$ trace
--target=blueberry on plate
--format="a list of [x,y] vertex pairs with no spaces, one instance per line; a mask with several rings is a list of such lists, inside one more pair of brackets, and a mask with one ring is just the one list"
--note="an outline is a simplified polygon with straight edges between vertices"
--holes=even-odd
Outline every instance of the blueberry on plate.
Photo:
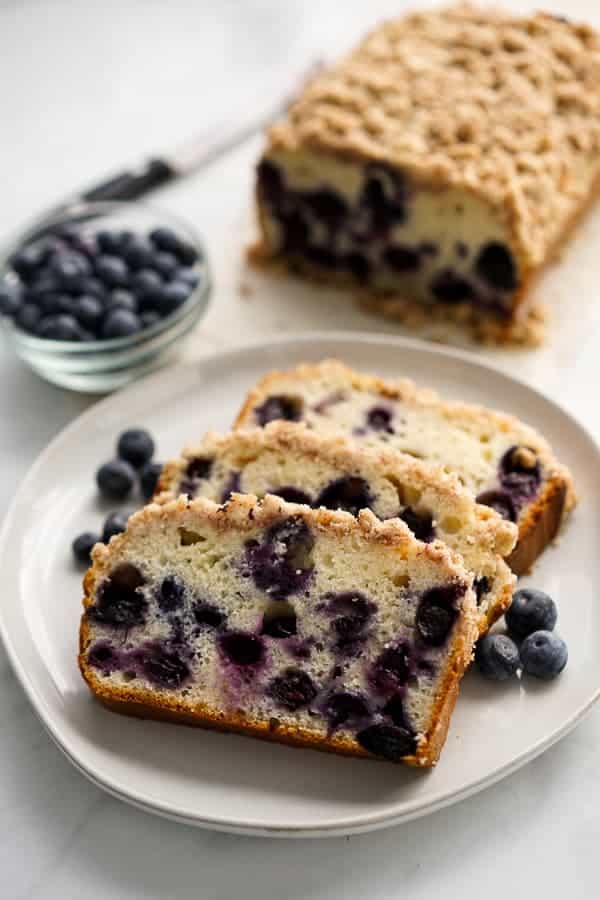
[[140,473],[140,487],[145,501],[149,501],[153,495],[157,485],[162,469],[162,463],[152,462],[143,467]]
[[122,288],[116,288],[110,292],[106,306],[107,311],[112,310],[117,308],[126,309],[132,312],[136,313],[138,309],[138,301],[134,294],[129,290]]
[[523,671],[532,676],[544,680],[551,680],[561,673],[567,664],[568,652],[566,642],[553,632],[546,630],[538,630],[527,637],[523,642],[520,649]]
[[78,341],[82,340],[82,333],[79,325],[77,321],[72,315],[61,313],[59,314],[49,315],[42,318],[38,325],[37,333],[41,338],[63,341]]
[[100,535],[90,532],[84,532],[77,536],[72,543],[72,552],[77,562],[88,565],[91,563],[91,552],[94,545],[100,541]]
[[41,310],[37,305],[30,303],[25,303],[18,311],[15,318],[15,322],[20,329],[29,333],[35,333],[41,316]]
[[135,471],[129,463],[120,459],[116,459],[103,464],[98,470],[96,476],[97,485],[102,495],[111,500],[124,500],[130,493],[134,485],[136,477]]
[[137,315],[132,311],[118,307],[110,311],[106,317],[102,327],[102,337],[106,339],[125,337],[129,336],[137,332],[141,329],[141,322]]
[[73,314],[78,321],[84,328],[94,330],[99,324],[104,312],[104,308],[102,303],[97,297],[89,295],[83,295],[74,299],[72,309]]
[[125,460],[138,469],[142,467],[151,460],[155,449],[155,444],[153,439],[147,430],[139,428],[133,428],[125,431],[119,436],[117,444],[117,453],[120,458]]
[[185,303],[191,293],[191,289],[190,285],[180,282],[173,281],[163,286],[154,299],[153,304],[155,310],[162,316],[166,316],[172,313]]
[[534,632],[539,630],[552,631],[556,625],[557,617],[557,606],[551,597],[543,591],[532,589],[521,589],[514,594],[512,603],[505,615],[506,624],[511,635],[517,640],[522,640]]
[[19,290],[15,287],[7,285],[0,285],[0,315],[3,315],[11,317],[15,316],[21,305],[21,296]]
[[486,634],[479,641],[476,648],[475,658],[481,673],[489,680],[506,681],[516,674],[520,664],[519,650],[516,644],[509,636],[501,634]]
[[113,536],[124,532],[127,526],[128,516],[118,512],[112,512],[106,519],[103,526],[102,539],[102,543],[108,543]]
[[97,257],[95,263],[95,271],[98,278],[107,285],[111,287],[115,287],[124,285],[128,282],[129,276],[129,271],[126,263],[119,257],[114,255],[104,254]]

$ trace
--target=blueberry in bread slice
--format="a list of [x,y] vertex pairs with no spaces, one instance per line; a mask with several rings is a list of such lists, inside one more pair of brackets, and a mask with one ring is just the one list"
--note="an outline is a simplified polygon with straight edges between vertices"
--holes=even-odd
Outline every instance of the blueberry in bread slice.
[[442,750],[462,675],[470,660],[478,627],[472,579],[459,558],[440,542],[419,543],[401,521],[380,522],[369,510],[353,515],[289,503],[278,498],[236,494],[221,507],[204,498],[149,505],[130,518],[126,532],[93,549],[93,564],[84,579],[85,596],[80,635],[79,667],[92,692],[111,709],[128,714],[234,731],[282,742],[363,757],[374,757],[421,766],[433,766]]
[[596,195],[600,170],[598,119],[600,112],[600,38],[591,28],[543,13],[524,15],[460,4],[440,9],[421,11],[379,25],[339,64],[320,71],[291,106],[285,119],[269,129],[266,147],[257,168],[257,199],[261,241],[252,253],[256,260],[284,262],[290,269],[324,281],[360,285],[378,312],[402,319],[449,319],[472,327],[480,338],[539,343],[541,324],[529,302],[531,282],[553,258]]
[[513,550],[517,537],[517,527],[490,508],[475,503],[469,491],[452,475],[442,469],[385,446],[359,447],[343,437],[320,435],[302,425],[276,420],[265,427],[221,435],[209,433],[199,445],[186,449],[179,458],[165,465],[157,489],[157,499],[164,503],[182,493],[191,498],[202,496],[218,503],[227,501],[232,491],[263,496],[272,494],[292,502],[305,503],[314,508],[342,509],[355,515],[362,509],[370,509],[381,521],[399,516],[418,539],[428,542],[438,538],[463,557],[465,566],[473,575],[482,632],[500,616],[510,603],[515,579],[503,558]]
[[576,499],[569,470],[557,461],[548,443],[533,429],[514,417],[478,406],[445,402],[433,391],[419,388],[409,380],[386,381],[356,372],[337,361],[330,360],[315,364],[306,364],[286,372],[273,372],[265,376],[250,392],[236,421],[236,427],[247,429],[280,419],[302,423],[321,435],[344,434],[362,446],[393,448],[425,461],[443,466],[454,473],[477,501],[494,509],[507,520],[516,523],[519,533],[517,545],[508,560],[515,574],[526,573],[544,549],[554,538]]

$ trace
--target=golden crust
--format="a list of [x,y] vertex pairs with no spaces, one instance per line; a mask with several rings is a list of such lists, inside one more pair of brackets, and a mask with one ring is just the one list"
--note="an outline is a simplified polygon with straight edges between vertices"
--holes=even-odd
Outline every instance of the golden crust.
[[[418,544],[404,524],[396,520],[382,523],[366,510],[355,517],[322,509],[316,510],[285,502],[268,495],[261,501],[250,495],[235,494],[227,504],[219,506],[205,499],[186,501],[183,497],[163,505],[151,504],[131,517],[126,532],[112,538],[109,545],[96,545],[92,554],[93,564],[84,577],[84,611],[93,604],[96,587],[109,572],[112,558],[141,530],[157,519],[179,516],[192,525],[194,518],[219,530],[268,527],[284,515],[301,515],[312,529],[351,534],[401,550],[402,546]],[[106,684],[87,663],[87,652],[91,639],[90,623],[84,612],[81,620],[79,662],[81,674],[95,696],[112,710],[135,716],[242,733],[265,739],[360,757],[374,758],[356,743],[337,735],[325,738],[303,729],[282,725],[274,730],[272,722],[245,717],[238,711],[231,713],[187,701],[160,690],[143,690]],[[457,629],[434,704],[428,732],[418,738],[416,755],[401,759],[408,765],[426,767],[435,765],[444,743],[451,715],[458,693],[458,684],[470,662],[477,630],[473,591],[470,586],[466,596],[466,606]],[[448,575],[471,583],[471,579],[462,566],[460,558],[438,541],[428,545],[420,544],[418,553],[438,562]]]
[[600,39],[591,28],[541,13],[525,16],[462,5],[417,13],[380,25],[340,64],[316,76],[289,110],[288,120],[271,128],[267,152],[311,150],[363,160],[380,160],[404,169],[414,181],[434,186],[462,186],[492,206],[511,231],[513,246],[525,275],[543,265],[574,214],[585,204],[600,166]]

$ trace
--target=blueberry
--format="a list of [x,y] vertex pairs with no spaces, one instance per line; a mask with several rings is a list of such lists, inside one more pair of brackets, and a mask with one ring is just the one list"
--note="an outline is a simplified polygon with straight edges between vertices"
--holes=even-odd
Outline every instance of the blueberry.
[[172,253],[165,251],[158,251],[152,258],[151,266],[155,269],[165,278],[169,278],[173,276],[179,265],[177,257]]
[[499,465],[499,479],[502,487],[511,497],[518,510],[537,493],[541,480],[541,466],[537,456],[530,448],[514,446],[508,449],[501,458]]
[[345,255],[342,259],[342,265],[349,270],[356,280],[362,283],[368,281],[371,270],[371,264],[368,259],[364,254],[357,251],[353,251]]
[[185,471],[185,475],[180,484],[180,492],[188,495],[194,497],[197,491],[197,481],[205,479],[209,477],[212,470],[214,460],[211,458],[195,457],[190,460]]
[[75,290],[79,288],[83,279],[91,275],[91,266],[87,257],[80,253],[75,251],[68,251],[63,253],[57,254],[52,258],[50,265],[50,271],[56,278],[63,288],[70,290]]
[[510,634],[517,640],[522,640],[535,631],[553,631],[557,620],[557,608],[552,598],[547,594],[539,590],[531,589],[521,589],[514,594],[511,605],[505,615],[506,623]]
[[319,189],[303,193],[303,199],[315,217],[323,222],[328,226],[330,230],[335,230],[340,227],[348,212],[348,208],[345,199],[337,193],[329,189]]
[[387,694],[405,685],[410,674],[410,664],[408,652],[404,646],[400,645],[395,647],[387,647],[380,655],[373,667],[372,681],[378,692],[382,694]]
[[310,497],[307,493],[300,489],[292,486],[282,486],[284,487],[274,488],[268,492],[271,493],[288,502],[295,503],[305,504],[310,506],[312,502]]
[[506,491],[500,490],[490,490],[480,493],[476,498],[476,502],[490,507],[497,512],[505,519],[512,522],[516,522],[517,518],[517,512],[512,497]]
[[173,277],[173,280],[187,284],[193,288],[198,284],[200,277],[198,272],[194,268],[186,267],[182,267],[177,269]]
[[163,613],[169,613],[181,608],[183,606],[185,591],[185,586],[179,579],[174,576],[167,576],[163,580],[158,593],[157,602],[160,609]]
[[28,285],[25,296],[27,302],[31,302],[41,306],[46,311],[50,312],[55,310],[46,305],[44,301],[49,297],[53,301],[63,290],[56,277],[44,271],[35,281]]
[[518,286],[517,271],[513,256],[507,246],[500,242],[489,242],[482,247],[475,261],[475,272],[490,285],[498,290],[513,291]]
[[229,632],[221,636],[219,641],[219,645],[222,652],[233,664],[240,666],[245,666],[256,665],[262,661],[264,654],[264,647],[263,643],[259,637],[253,634],[237,631],[239,632]]
[[267,690],[268,694],[279,704],[287,710],[294,711],[307,706],[317,696],[317,690],[311,678],[300,669],[288,668],[283,673],[272,680]]
[[139,317],[143,329],[149,328],[155,325],[162,320],[161,319],[160,315],[153,311],[149,310],[141,313]]
[[141,323],[139,317],[134,313],[128,310],[120,308],[116,308],[108,313],[102,327],[102,337],[108,339],[126,337],[136,333],[141,330]]
[[178,236],[175,231],[165,226],[158,227],[151,231],[149,237],[154,245],[161,250],[175,253],[179,247],[180,241]]
[[97,233],[96,238],[97,244],[104,254],[113,255],[117,256],[125,252],[133,238],[132,232],[124,230],[102,230]]
[[543,680],[551,680],[563,671],[567,663],[568,655],[567,645],[556,633],[544,630],[539,630],[529,635],[523,642],[520,649],[523,671],[530,675]]
[[87,656],[87,660],[89,664],[106,672],[109,672],[119,668],[120,661],[118,652],[106,641],[97,641],[89,650]]
[[4,315],[12,318],[16,315],[21,306],[21,296],[17,286],[13,287],[6,284],[0,284],[0,315]]
[[415,737],[407,729],[392,725],[374,724],[359,732],[356,736],[357,742],[367,751],[390,761],[396,762],[407,756],[414,754],[416,747]]
[[130,464],[120,459],[116,459],[106,463],[99,468],[96,475],[97,484],[101,494],[107,498],[114,500],[124,500],[130,493],[134,485],[136,477],[135,471]]
[[281,419],[289,421],[299,421],[302,415],[303,407],[303,401],[300,397],[281,395],[274,395],[269,397],[259,406],[254,411],[258,424],[264,426],[270,422],[276,420]]
[[96,297],[100,299],[104,298],[106,295],[106,286],[98,279],[93,275],[80,279],[79,289],[83,294]]
[[395,433],[392,426],[393,412],[385,407],[379,406],[374,406],[367,412],[367,426],[376,431],[382,431],[391,434]]
[[515,675],[520,665],[519,650],[514,641],[508,635],[487,633],[479,641],[476,648],[476,660],[481,673],[488,679],[498,681],[505,681]]
[[177,248],[173,251],[180,262],[187,267],[191,266],[199,260],[200,255],[197,249],[191,244],[185,241],[180,240]]
[[386,703],[381,712],[386,716],[390,718],[394,725],[407,729],[406,717],[401,693],[395,693]]
[[152,269],[142,268],[133,275],[130,282],[130,286],[141,301],[152,301],[158,294],[162,286],[163,282],[159,274]]
[[130,269],[137,270],[151,266],[154,253],[154,250],[147,240],[136,235],[126,246],[123,253],[123,257]]
[[126,285],[129,279],[129,271],[127,265],[124,260],[117,256],[106,254],[98,256],[95,261],[95,272],[97,276],[102,282],[110,287],[116,287]]
[[450,304],[450,305],[472,300],[474,296],[473,286],[468,281],[449,268],[446,268],[439,271],[434,277],[430,286],[431,292],[435,299],[440,302]]
[[20,277],[24,283],[29,283],[43,265],[48,261],[49,249],[47,244],[43,242],[38,242],[24,247],[14,254],[10,260],[10,266]]
[[106,544],[110,541],[111,537],[124,532],[127,526],[128,516],[118,512],[114,512],[109,514],[104,523],[102,535],[102,542]]
[[82,340],[82,331],[76,319],[71,314],[58,314],[46,316],[40,320],[37,329],[38,336],[47,339],[76,342]]
[[103,315],[103,305],[97,297],[89,295],[84,295],[74,299],[72,309],[73,314],[80,324],[93,331],[98,325]]
[[124,288],[115,288],[110,293],[106,305],[107,312],[117,309],[125,309],[130,311],[136,313],[138,309],[138,302],[136,296],[130,291]]
[[36,332],[41,316],[41,310],[37,305],[30,303],[25,303],[18,311],[15,317],[15,323],[22,330],[32,334]]
[[432,588],[425,592],[418,606],[415,623],[417,632],[422,641],[431,646],[441,646],[446,640],[453,626],[458,614],[456,607],[456,601],[465,594],[466,586],[462,582],[437,588]]
[[76,537],[72,543],[72,551],[77,562],[89,565],[91,562],[91,553],[92,549],[101,539],[98,534],[90,532],[84,532]]
[[316,507],[323,506],[329,509],[344,510],[356,516],[361,509],[369,508],[373,500],[368,484],[364,479],[356,476],[344,476],[333,481],[322,490],[316,501]]
[[291,637],[297,633],[297,621],[294,613],[271,616],[264,619],[261,634],[280,639]]
[[186,283],[173,281],[163,285],[153,298],[152,303],[152,307],[163,317],[171,314],[184,304],[190,295],[191,291],[191,287]]
[[325,247],[309,246],[305,249],[304,255],[307,260],[315,265],[332,270],[337,268],[339,263],[339,257],[331,250]]
[[161,688],[174,689],[179,688],[190,675],[190,668],[177,652],[167,649],[156,643],[139,650],[137,655],[142,665],[143,673],[150,682]]
[[98,596],[97,603],[88,609],[88,615],[97,622],[113,626],[126,628],[144,624],[147,607],[147,602],[139,589],[144,583],[144,579],[137,567],[129,563],[121,563],[102,584],[98,590]]
[[419,252],[411,248],[401,245],[389,246],[383,253],[383,259],[386,265],[395,271],[400,273],[417,271],[420,266],[420,257]]
[[263,159],[259,164],[257,168],[258,187],[262,199],[271,206],[278,206],[285,191],[282,175],[279,166],[269,160]]
[[54,296],[53,299],[45,304],[41,303],[39,304],[43,310],[57,314],[65,314],[70,316],[74,316],[75,298],[68,294],[63,293]]
[[435,537],[435,528],[433,524],[433,518],[430,513],[425,512],[417,513],[411,507],[406,507],[399,515],[400,519],[406,523],[417,539],[426,542],[432,541]]
[[139,428],[132,428],[121,433],[118,439],[117,446],[117,455],[128,462],[133,466],[138,469],[142,467],[151,460],[155,450],[155,444],[153,439],[147,430]]
[[199,626],[206,626],[212,628],[219,628],[226,622],[226,615],[215,606],[209,603],[203,602],[198,604],[193,608],[193,613],[195,621]]
[[307,242],[309,235],[309,226],[306,220],[297,209],[289,213],[280,213],[279,216],[283,233],[283,250],[291,254],[305,251]]
[[329,696],[325,702],[323,709],[323,713],[329,721],[332,728],[336,728],[345,725],[349,727],[356,725],[363,721],[369,717],[369,709],[365,700],[359,693],[339,692]]
[[285,599],[289,594],[297,593],[305,587],[313,572],[312,553],[314,541],[309,529],[301,517],[293,517],[275,525],[268,531],[262,544],[252,540],[246,543],[246,566],[257,587],[270,595],[275,599]]
[[147,464],[140,472],[140,485],[143,497],[146,501],[150,500],[154,493],[162,470],[162,463],[151,462]]

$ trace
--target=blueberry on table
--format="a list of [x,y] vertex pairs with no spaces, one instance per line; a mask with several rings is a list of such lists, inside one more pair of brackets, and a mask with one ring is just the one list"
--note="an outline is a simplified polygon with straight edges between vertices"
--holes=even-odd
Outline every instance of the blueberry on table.
[[519,649],[513,640],[505,634],[488,634],[481,638],[477,644],[475,658],[481,674],[489,680],[505,681],[516,675],[520,664]]
[[125,461],[117,458],[102,465],[97,472],[96,479],[98,487],[102,495],[109,499],[116,500],[124,500],[130,493],[134,485],[136,477],[135,471],[131,465]]
[[21,307],[21,296],[19,291],[16,286],[0,285],[0,315],[4,315],[13,318]]
[[120,458],[125,460],[136,468],[140,468],[150,461],[155,451],[155,444],[153,439],[147,430],[139,428],[133,428],[125,431],[119,436],[117,446],[117,453]]
[[522,640],[534,632],[539,630],[552,631],[555,627],[558,615],[556,605],[551,597],[543,591],[532,589],[521,589],[514,594],[511,606],[505,614],[506,624],[511,635],[518,640]]
[[61,313],[45,316],[39,323],[37,329],[38,336],[42,338],[63,341],[78,341],[82,340],[82,334],[81,329],[77,321],[72,315]]
[[162,464],[156,462],[149,463],[140,471],[140,485],[142,494],[145,500],[149,501],[152,497],[155,491],[162,469]]
[[111,291],[108,298],[106,306],[107,311],[112,310],[117,308],[126,309],[132,312],[136,313],[138,309],[138,302],[134,294],[129,290],[122,288],[116,288]]
[[180,282],[173,281],[162,286],[153,301],[153,308],[162,316],[166,316],[172,313],[185,303],[191,293],[191,289],[190,285]]
[[137,332],[141,329],[141,324],[140,320],[136,314],[129,310],[119,307],[109,312],[103,324],[102,331],[102,337],[106,339],[125,337],[129,336]]
[[523,671],[532,676],[544,680],[551,680],[561,673],[567,664],[568,652],[566,642],[552,631],[544,630],[539,630],[529,635],[523,642],[520,649]]
[[41,317],[41,310],[37,305],[30,303],[25,303],[18,311],[15,318],[16,325],[22,330],[32,334],[36,332],[39,321]]
[[129,270],[127,264],[119,257],[114,255],[104,254],[97,257],[95,263],[95,272],[97,277],[105,284],[111,287],[123,286],[129,281]]
[[103,316],[104,312],[104,308],[102,303],[97,297],[89,295],[83,295],[74,299],[72,309],[73,314],[79,323],[87,329],[95,330]]
[[112,512],[106,519],[103,526],[102,539],[102,543],[108,543],[112,536],[119,534],[125,531],[127,526],[128,516],[118,512]]
[[72,552],[77,562],[88,565],[91,563],[91,553],[93,546],[101,540],[98,534],[90,532],[84,532],[76,537],[72,543]]

